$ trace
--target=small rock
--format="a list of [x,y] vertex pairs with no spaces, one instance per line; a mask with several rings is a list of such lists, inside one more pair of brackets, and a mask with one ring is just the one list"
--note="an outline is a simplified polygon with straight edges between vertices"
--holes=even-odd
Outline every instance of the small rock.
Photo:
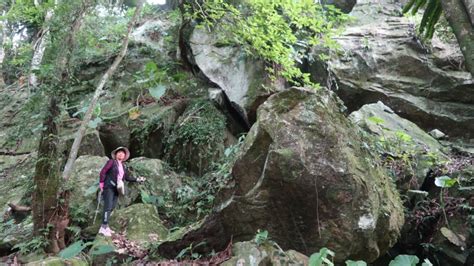
[[430,135],[434,138],[437,139],[442,139],[446,137],[446,134],[441,131],[437,129],[435,129],[431,131],[430,130],[429,135]]

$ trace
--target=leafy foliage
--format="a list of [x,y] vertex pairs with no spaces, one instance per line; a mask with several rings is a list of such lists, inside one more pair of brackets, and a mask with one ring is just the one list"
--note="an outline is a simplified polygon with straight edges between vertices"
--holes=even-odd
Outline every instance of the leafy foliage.
[[320,5],[311,0],[294,1],[288,0],[271,1],[267,0],[258,0],[246,2],[242,7],[238,9],[222,0],[205,0],[199,8],[191,6],[190,17],[199,21],[201,26],[210,29],[218,26],[226,30],[228,37],[221,43],[238,44],[250,55],[264,60],[268,65],[267,70],[272,78],[282,77],[296,85],[313,85],[309,79],[309,75],[303,72],[295,65],[305,60],[308,49],[313,46],[318,45],[334,50],[337,46],[331,38],[335,33],[335,27],[347,19],[340,11],[333,7]]
[[122,37],[125,33],[128,20],[126,16],[110,9],[108,10],[104,7],[98,6],[84,18],[83,26],[77,37],[77,49],[75,49],[74,55],[77,61],[77,65],[87,64],[100,62],[100,60],[106,60],[118,52],[120,48]]
[[[21,254],[27,254],[32,253],[36,251],[44,249],[49,243],[46,237],[48,234],[49,228],[41,231],[41,234],[36,236],[31,235],[26,239],[22,239],[22,241],[14,246],[12,249],[18,249]],[[30,216],[21,224],[25,224],[32,223],[31,216]],[[14,231],[14,227],[18,227],[15,225],[11,224],[14,220],[10,220],[10,225]],[[0,231],[3,231],[3,227],[2,230]]]
[[260,245],[265,242],[269,239],[268,232],[267,230],[261,230],[259,229],[255,236],[254,240],[257,245]]
[[409,255],[398,255],[395,259],[390,262],[389,266],[416,266],[419,261],[419,259],[417,256]]
[[420,33],[424,35],[427,39],[431,39],[435,31],[435,25],[439,20],[441,16],[442,12],[441,0],[411,0],[403,7],[403,13],[407,13],[411,11],[413,15],[417,13],[419,9],[425,8],[421,22],[419,26]]
[[[309,266],[334,266],[333,258],[336,256],[334,252],[327,248],[321,248],[319,252],[312,254],[309,259]],[[389,264],[389,266],[416,266],[419,261],[419,257],[412,255],[399,255],[393,259]],[[356,261],[348,260],[345,262],[346,266],[365,266],[368,264],[363,261]],[[432,265],[428,259],[425,259],[422,266],[427,266]]]
[[447,176],[441,176],[435,178],[435,185],[438,187],[445,188],[449,188],[453,186],[457,183],[457,180],[449,177]]
[[333,260],[335,253],[327,248],[321,248],[319,252],[312,254],[309,259],[309,266],[320,266],[325,265],[332,266],[334,265]]
[[47,10],[53,7],[54,1],[52,0],[39,1],[38,6],[35,5],[33,1],[29,0],[16,0],[11,2],[11,6],[5,18],[12,23],[26,24],[32,27],[40,27],[43,23]]

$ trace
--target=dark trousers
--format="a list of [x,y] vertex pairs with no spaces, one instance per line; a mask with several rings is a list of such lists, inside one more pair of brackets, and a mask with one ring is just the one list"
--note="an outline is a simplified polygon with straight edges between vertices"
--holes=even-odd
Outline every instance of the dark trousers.
[[112,211],[115,207],[117,203],[118,195],[118,193],[117,189],[113,188],[104,188],[103,193],[103,199],[104,203],[103,216],[102,225],[107,225],[109,221],[110,215]]

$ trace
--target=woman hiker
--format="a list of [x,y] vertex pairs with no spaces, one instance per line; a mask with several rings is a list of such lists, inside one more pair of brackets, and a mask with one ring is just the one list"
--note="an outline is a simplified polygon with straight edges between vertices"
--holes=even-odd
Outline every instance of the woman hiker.
[[110,236],[114,233],[108,225],[110,216],[112,211],[116,205],[119,193],[124,194],[124,185],[123,180],[131,182],[141,182],[146,181],[144,177],[135,178],[129,175],[129,173],[124,163],[130,156],[129,150],[125,147],[117,147],[111,154],[112,159],[108,160],[107,162],[100,172],[100,181],[99,185],[102,193],[104,205],[102,224],[98,233],[106,236]]

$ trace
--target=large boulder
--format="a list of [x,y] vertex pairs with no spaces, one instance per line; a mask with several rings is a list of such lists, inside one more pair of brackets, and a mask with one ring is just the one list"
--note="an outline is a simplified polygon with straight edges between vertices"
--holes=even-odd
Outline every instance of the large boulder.
[[157,159],[151,159],[143,157],[139,157],[131,160],[129,166],[136,176],[143,176],[147,178],[147,182],[143,184],[137,183],[127,183],[127,196],[121,200],[123,205],[127,206],[131,204],[141,197],[142,190],[150,196],[167,198],[174,193],[174,191],[182,185],[181,177],[170,169],[169,165],[162,161]]
[[179,242],[164,243],[160,247],[160,253],[177,251],[202,237],[211,246],[223,248],[232,235],[235,241],[252,239],[259,228],[268,230],[270,236],[285,249],[294,249],[309,255],[323,247],[327,247],[336,252],[336,261],[340,262],[349,258],[373,261],[395,243],[404,220],[401,201],[391,181],[377,164],[377,160],[365,149],[357,128],[341,112],[342,107],[334,95],[325,89],[317,90],[301,88],[293,88],[271,96],[258,110],[258,120],[247,136],[240,156],[232,170],[236,185],[230,197],[222,202],[217,212],[210,216],[201,228],[188,234]]
[[195,28],[190,38],[190,44],[195,62],[199,68],[208,79],[219,86],[225,93],[236,109],[242,112],[249,119],[252,124],[255,120],[255,115],[258,107],[270,94],[266,89],[261,86],[269,81],[265,72],[265,67],[263,61],[256,60],[246,55],[244,50],[232,45],[223,45],[224,36],[219,31],[209,32],[204,28]]
[[[437,128],[451,136],[472,138],[474,130],[474,82],[469,72],[458,67],[462,64],[462,55],[456,41],[445,42],[436,37],[429,48],[416,35],[415,23],[411,19],[400,14],[402,7],[399,1],[386,0],[386,1],[365,0],[358,3],[351,13],[355,20],[346,26],[344,32],[336,38],[343,51],[329,61],[328,68],[333,73],[329,77],[334,80],[333,86],[350,111],[358,110],[364,104],[382,101],[401,116],[408,119],[428,131]],[[326,84],[326,80],[318,78],[323,76],[315,63],[312,75],[316,81]]]
[[421,129],[414,123],[397,115],[393,110],[382,102],[379,102],[371,104],[367,104],[363,106],[358,110],[350,114],[350,119],[355,123],[368,132],[375,135],[389,139],[391,138],[396,139],[397,137],[397,133],[404,133],[411,137],[412,141],[412,145],[423,147],[426,151],[439,152],[443,151],[443,146],[435,139],[423,130]]
[[120,209],[114,212],[111,218],[110,226],[116,230],[124,232],[128,239],[143,245],[147,243],[164,240],[168,234],[168,230],[163,225],[159,217],[155,206],[148,204],[138,203],[140,204],[134,204],[126,208]]
[[[89,129],[84,135],[82,139],[80,147],[78,151],[78,156],[86,155],[101,156],[105,156],[104,147],[99,136],[99,132],[96,130]],[[62,139],[63,143],[63,148],[62,152],[66,157],[69,156],[70,150],[73,144],[75,137],[74,130],[64,135]]]
[[167,139],[166,158],[169,163],[178,169],[194,173],[200,176],[209,170],[213,163],[218,161],[222,157],[226,144],[232,143],[231,139],[235,139],[232,134],[228,134],[225,116],[216,108],[212,102],[205,100],[199,100],[190,104],[179,119],[175,123],[172,130]]
[[429,173],[433,171],[439,163],[447,159],[447,148],[442,146],[439,142],[412,122],[399,116],[389,107],[380,102],[365,105],[358,110],[351,113],[349,117],[350,119],[368,133],[369,144],[372,151],[384,158],[386,158],[385,165],[394,180],[396,181],[397,187],[401,193],[406,194],[410,190],[420,190]]

